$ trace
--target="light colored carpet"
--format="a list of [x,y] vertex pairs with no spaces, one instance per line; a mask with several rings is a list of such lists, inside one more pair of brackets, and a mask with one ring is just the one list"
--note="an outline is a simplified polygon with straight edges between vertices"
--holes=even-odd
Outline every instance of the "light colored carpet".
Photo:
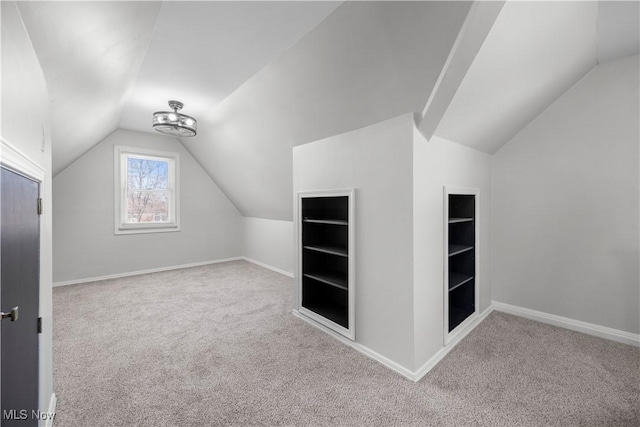
[[54,365],[58,406],[55,426],[101,426],[334,425],[563,426],[638,426],[640,422],[640,349],[499,313],[493,313],[420,382],[414,384],[291,315],[293,288],[291,279],[244,261],[227,263],[58,288],[54,289]]

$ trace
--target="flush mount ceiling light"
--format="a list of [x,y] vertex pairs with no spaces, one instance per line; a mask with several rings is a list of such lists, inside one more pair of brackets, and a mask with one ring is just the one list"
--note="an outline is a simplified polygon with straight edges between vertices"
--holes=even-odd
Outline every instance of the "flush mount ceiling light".
[[175,111],[170,112],[162,111],[153,113],[153,127],[156,131],[174,136],[183,137],[188,137],[195,136],[197,132],[197,121],[192,117],[177,112],[182,109],[184,104],[178,101],[170,100],[168,103],[169,107]]

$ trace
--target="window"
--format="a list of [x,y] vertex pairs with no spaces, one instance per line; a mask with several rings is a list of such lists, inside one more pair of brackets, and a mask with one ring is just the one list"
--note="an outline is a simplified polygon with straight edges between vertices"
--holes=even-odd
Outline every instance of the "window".
[[175,153],[121,146],[114,146],[115,192],[115,234],[124,234],[179,231],[180,227],[179,218],[179,154]]

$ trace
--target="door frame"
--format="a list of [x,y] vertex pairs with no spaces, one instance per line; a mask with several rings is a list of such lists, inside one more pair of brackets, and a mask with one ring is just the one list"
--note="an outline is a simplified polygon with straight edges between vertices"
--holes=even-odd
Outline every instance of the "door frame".
[[[47,182],[48,178],[46,170],[36,162],[4,138],[0,136],[0,166],[15,173],[38,183],[38,198],[44,198],[45,186]],[[39,217],[39,252],[40,254],[39,267],[38,317],[44,317],[42,312],[43,306],[42,301],[43,287],[46,277],[42,264],[42,251],[46,244],[45,234],[45,220],[47,213],[43,202],[43,208],[42,213]],[[38,405],[40,410],[47,408],[51,412],[51,406],[55,404],[55,394],[51,397],[51,401],[48,401],[49,397],[42,396],[42,375],[43,371],[42,348],[43,341],[42,334],[39,334],[38,345]],[[50,424],[48,419],[46,425]]]
[[0,136],[0,166],[1,166],[27,178],[36,181],[41,184],[39,192],[41,197],[43,190],[41,185],[45,183],[46,175],[46,169],[45,169],[21,151],[11,144],[4,138]]

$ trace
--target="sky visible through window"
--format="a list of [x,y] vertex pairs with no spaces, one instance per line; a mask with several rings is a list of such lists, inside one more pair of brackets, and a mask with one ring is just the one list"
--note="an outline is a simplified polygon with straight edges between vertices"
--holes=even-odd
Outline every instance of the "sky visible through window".
[[127,160],[127,222],[132,223],[168,222],[168,218],[170,200],[169,177],[169,161],[158,159],[129,156]]

